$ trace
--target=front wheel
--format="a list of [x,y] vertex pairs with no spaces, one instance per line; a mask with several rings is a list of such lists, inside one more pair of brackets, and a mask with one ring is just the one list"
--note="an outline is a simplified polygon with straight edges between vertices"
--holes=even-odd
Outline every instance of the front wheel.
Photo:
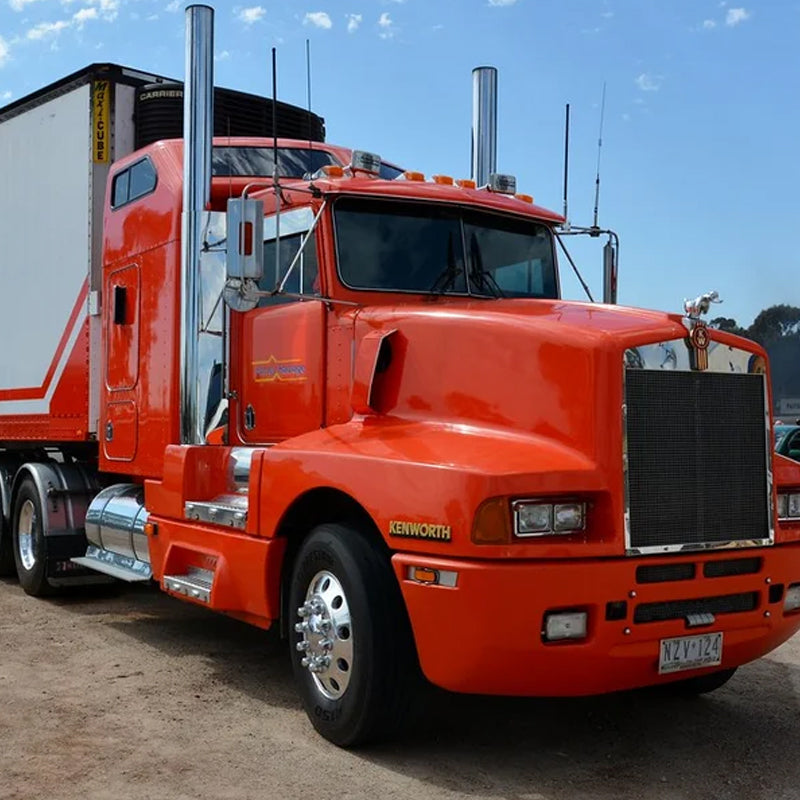
[[327,523],[315,528],[302,544],[294,562],[289,593],[289,606],[294,633],[291,639],[293,669],[306,712],[317,731],[333,743],[346,747],[386,738],[397,732],[406,720],[420,674],[408,619],[389,559],[381,544],[354,526]]
[[27,594],[38,597],[52,594],[54,590],[46,576],[47,547],[43,526],[43,513],[37,487],[31,478],[26,478],[21,483],[15,500],[12,518],[14,559],[20,584]]

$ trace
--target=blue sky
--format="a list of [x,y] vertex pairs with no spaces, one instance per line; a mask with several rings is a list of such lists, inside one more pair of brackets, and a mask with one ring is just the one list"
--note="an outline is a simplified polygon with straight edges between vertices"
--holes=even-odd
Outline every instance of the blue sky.
[[[779,302],[800,305],[800,250],[795,243],[800,217],[800,113],[798,109],[800,0],[495,0],[263,0],[259,2],[211,2],[216,9],[216,78],[219,85],[269,95],[270,47],[279,47],[279,100],[306,105],[305,40],[311,40],[313,108],[326,119],[329,141],[372,151],[410,168],[467,178],[470,170],[471,68],[487,63],[499,69],[498,170],[517,175],[519,188],[547,207],[561,210],[564,103],[571,103],[570,218],[575,225],[591,223],[601,94],[607,83],[601,170],[600,224],[615,229],[621,237],[620,301],[628,304],[679,311],[683,298],[716,288],[725,302],[714,311],[747,325],[762,308]],[[183,3],[160,0],[0,0],[0,103],[6,103],[93,62],[113,62],[173,77],[183,75]],[[596,241],[570,244],[591,289],[600,292],[600,247]],[[561,264],[566,296],[581,297],[581,289]]]

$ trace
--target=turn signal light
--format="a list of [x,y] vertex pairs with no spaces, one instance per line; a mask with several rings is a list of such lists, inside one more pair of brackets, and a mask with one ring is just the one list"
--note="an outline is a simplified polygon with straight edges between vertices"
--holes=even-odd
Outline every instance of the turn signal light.
[[484,502],[479,508],[475,516],[472,529],[472,541],[477,544],[508,544],[511,540],[511,528],[508,502],[506,498],[494,498]]

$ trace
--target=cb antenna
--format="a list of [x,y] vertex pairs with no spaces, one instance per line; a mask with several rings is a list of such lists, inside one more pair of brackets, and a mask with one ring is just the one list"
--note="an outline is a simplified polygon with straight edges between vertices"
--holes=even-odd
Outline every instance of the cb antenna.
[[276,208],[275,272],[276,288],[280,281],[280,218],[281,196],[279,180],[278,141],[277,116],[277,64],[276,47],[272,47],[271,53],[272,57],[272,93],[273,97],[272,112],[273,144],[273,185],[275,194]]
[[593,223],[592,228],[598,229],[598,213],[600,185],[600,167],[603,129],[606,92],[606,83],[604,80],[602,92],[599,130],[598,139],[598,148],[595,187],[595,195],[594,206]]
[[568,214],[568,169],[569,147],[570,106],[567,102],[565,112],[565,136],[564,159],[564,173],[563,196],[563,209],[564,225],[569,227]]
[[309,158],[308,170],[309,174],[313,174],[313,163],[312,142],[313,138],[312,115],[311,72],[310,39],[305,39],[306,53],[307,89],[308,125],[309,151]]

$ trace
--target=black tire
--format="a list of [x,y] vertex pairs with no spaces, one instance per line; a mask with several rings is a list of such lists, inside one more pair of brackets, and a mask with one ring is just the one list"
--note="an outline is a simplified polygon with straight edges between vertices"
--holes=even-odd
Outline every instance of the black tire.
[[708,693],[720,688],[728,682],[736,672],[738,668],[730,668],[711,673],[681,680],[672,683],[664,684],[662,688],[669,694],[675,696],[691,697]]
[[43,515],[38,491],[32,479],[28,477],[21,482],[14,503],[12,518],[13,544],[13,553],[20,584],[26,593],[32,596],[40,597],[52,594],[55,590],[46,577],[47,544],[42,525]]
[[13,547],[11,530],[9,526],[5,524],[2,513],[0,510],[0,577],[13,577],[16,573],[16,569],[13,551]]
[[[314,727],[323,737],[342,747],[351,747],[386,739],[396,734],[409,719],[414,697],[420,682],[420,672],[410,626],[398,584],[382,542],[376,541],[354,526],[338,524],[327,524],[316,527],[302,543],[293,564],[288,607],[292,665],[304,707]],[[312,671],[303,659],[323,657],[333,660],[318,673]],[[328,632],[319,632],[320,625],[326,620],[332,625]],[[316,600],[319,613],[308,612]],[[310,629],[297,630],[305,622]],[[331,642],[326,651],[325,638]],[[305,617],[298,611],[303,606]],[[304,644],[311,649],[301,651]]]

